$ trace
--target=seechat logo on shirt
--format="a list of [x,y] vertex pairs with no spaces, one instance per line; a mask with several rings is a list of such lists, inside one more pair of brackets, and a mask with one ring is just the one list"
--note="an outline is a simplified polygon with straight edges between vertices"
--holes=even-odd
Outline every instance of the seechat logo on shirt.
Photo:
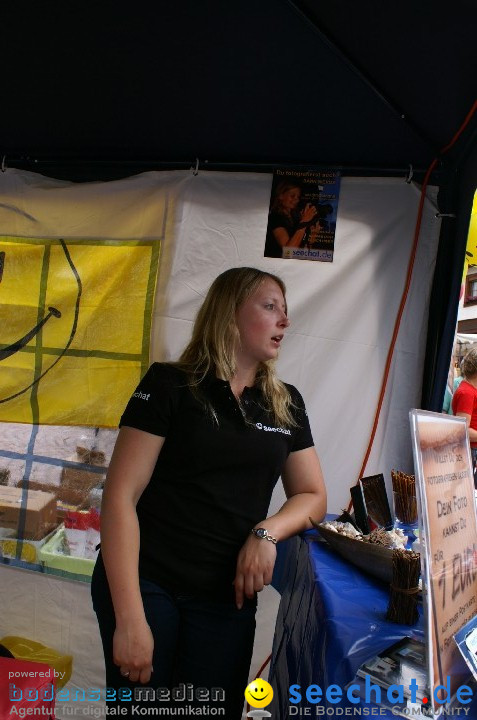
[[150,393],[146,394],[141,392],[137,392],[133,393],[132,397],[135,397],[139,399],[148,401],[150,397]]
[[263,424],[259,422],[255,424],[258,430],[262,430],[266,432],[277,432],[282,433],[287,435],[291,435],[291,431],[287,429],[278,427],[270,427]]

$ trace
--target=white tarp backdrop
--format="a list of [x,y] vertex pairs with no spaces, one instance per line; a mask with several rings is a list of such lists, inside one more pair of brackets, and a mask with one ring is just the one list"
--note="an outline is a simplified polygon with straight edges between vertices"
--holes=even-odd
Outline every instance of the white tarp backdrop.
[[[212,279],[226,268],[242,265],[256,266],[280,275],[286,281],[291,325],[284,342],[279,362],[280,377],[298,386],[305,398],[316,444],[322,462],[329,495],[329,510],[338,511],[349,502],[349,487],[356,482],[369,440],[387,354],[404,285],[417,213],[420,189],[403,181],[388,179],[342,179],[339,204],[334,263],[263,258],[263,253],[271,179],[270,175],[203,173],[183,183],[177,209],[174,243],[166,244],[159,286],[161,297],[156,309],[152,354],[155,358],[174,359],[189,337],[192,320]],[[440,222],[436,219],[432,188],[425,210],[411,288],[403,317],[376,442],[365,473],[383,472],[389,483],[391,468],[412,471],[408,409],[419,406],[429,300]]]
[[[250,264],[278,274],[286,281],[291,324],[279,360],[280,377],[298,386],[305,397],[318,451],[321,457],[328,487],[330,510],[337,511],[348,502],[348,487],[355,483],[368,442],[386,358],[406,274],[419,200],[419,189],[403,180],[343,178],[338,215],[334,263],[263,258],[271,175],[200,172],[197,176],[187,172],[147,173],[116,182],[77,184],[61,182],[30,173],[8,170],[0,175],[0,233],[38,237],[164,238],[153,327],[151,360],[175,359],[188,339],[194,316],[213,278],[228,267]],[[440,221],[436,219],[431,187],[425,209],[412,283],[402,322],[378,434],[366,473],[383,472],[388,481],[390,468],[412,469],[407,410],[419,405],[428,306]],[[127,334],[127,315],[123,331]]]
[[[333,263],[263,258],[272,175],[205,172],[151,172],[115,182],[76,184],[53,180],[31,173],[9,170],[0,174],[0,234],[30,237],[163,239],[153,326],[151,360],[175,359],[188,339],[194,316],[213,278],[225,269],[241,265],[256,266],[282,276],[287,286],[291,324],[279,358],[279,375],[299,388],[305,399],[328,490],[330,511],[338,512],[349,503],[349,487],[356,482],[369,440],[387,354],[404,285],[421,189],[400,179],[344,178],[341,186]],[[419,407],[429,299],[440,226],[435,207],[435,188],[429,188],[425,205],[419,244],[407,305],[404,312],[377,435],[365,474],[383,473],[389,484],[391,468],[413,471],[408,413],[411,408]],[[276,509],[284,499],[281,490],[275,492],[271,509]],[[88,683],[94,687],[97,670]],[[127,314],[123,331],[127,333]]]
[[[304,396],[328,486],[330,510],[337,511],[348,502],[350,486],[355,483],[367,447],[386,358],[406,274],[419,200],[419,189],[403,180],[343,178],[338,215],[334,263],[263,258],[271,177],[263,174],[152,172],[114,182],[78,184],[60,182],[31,173],[9,170],[0,174],[0,234],[33,237],[163,238],[153,330],[151,360],[175,359],[188,339],[194,316],[213,277],[231,266],[252,265],[277,273],[286,281],[291,324],[279,360],[280,377],[298,386]],[[402,322],[378,435],[365,473],[383,472],[388,482],[391,468],[412,470],[407,410],[419,405],[429,297],[440,223],[435,217],[434,188],[429,189],[412,283]],[[127,334],[127,314],[123,330]]]

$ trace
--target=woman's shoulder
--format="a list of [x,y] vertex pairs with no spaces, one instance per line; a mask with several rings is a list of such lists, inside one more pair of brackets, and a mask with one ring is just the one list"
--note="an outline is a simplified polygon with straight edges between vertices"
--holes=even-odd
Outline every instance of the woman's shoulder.
[[465,380],[463,380],[453,394],[452,399],[452,408],[454,412],[458,412],[464,402],[465,403],[472,402],[475,409],[477,400],[477,389],[472,384]]
[[153,381],[158,382],[162,384],[167,383],[175,387],[178,387],[187,385],[187,374],[182,368],[174,363],[166,362],[153,362],[150,366],[146,374],[150,376]]
[[303,397],[300,391],[292,384],[282,381],[281,381],[287,390],[290,396],[293,405],[296,405],[300,407],[304,406],[304,402]]
[[287,389],[290,393],[291,394],[296,394],[296,393],[300,394],[300,392],[295,385],[292,384],[281,379],[280,380],[280,381]]
[[460,382],[460,383],[455,391],[454,396],[458,395],[469,394],[477,394],[477,389],[465,379]]
[[290,216],[284,213],[277,210],[271,210],[269,214],[268,223],[269,229],[275,229],[279,227],[284,227],[289,230],[294,224],[294,219]]

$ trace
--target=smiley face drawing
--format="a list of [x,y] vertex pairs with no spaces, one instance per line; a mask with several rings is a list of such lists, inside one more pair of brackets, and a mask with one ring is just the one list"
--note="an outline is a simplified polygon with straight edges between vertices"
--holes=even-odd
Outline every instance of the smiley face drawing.
[[0,422],[42,425],[98,426],[116,428],[132,390],[147,367],[160,244],[154,240],[111,240],[100,238],[41,239],[3,236],[0,240],[0,257],[4,260],[0,280]]
[[273,698],[273,688],[268,682],[260,678],[256,678],[246,687],[244,695],[246,700],[250,706],[257,708],[263,708],[270,704]]
[[[25,393],[36,385],[58,363],[70,346],[76,333],[82,289],[82,283],[65,242],[61,240],[48,242],[34,242],[23,239],[8,238],[5,242],[0,241],[0,367],[2,371],[2,383],[0,387],[0,407]],[[46,348],[44,335],[53,325],[55,326],[47,344],[52,347]]]

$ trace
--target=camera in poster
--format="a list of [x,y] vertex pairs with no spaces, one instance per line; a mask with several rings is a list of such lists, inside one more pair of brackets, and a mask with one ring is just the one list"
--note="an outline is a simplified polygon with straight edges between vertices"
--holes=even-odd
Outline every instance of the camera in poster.
[[264,257],[332,262],[333,256],[340,183],[340,173],[335,170],[312,170],[278,169],[274,173],[268,219],[267,232],[264,253]]

